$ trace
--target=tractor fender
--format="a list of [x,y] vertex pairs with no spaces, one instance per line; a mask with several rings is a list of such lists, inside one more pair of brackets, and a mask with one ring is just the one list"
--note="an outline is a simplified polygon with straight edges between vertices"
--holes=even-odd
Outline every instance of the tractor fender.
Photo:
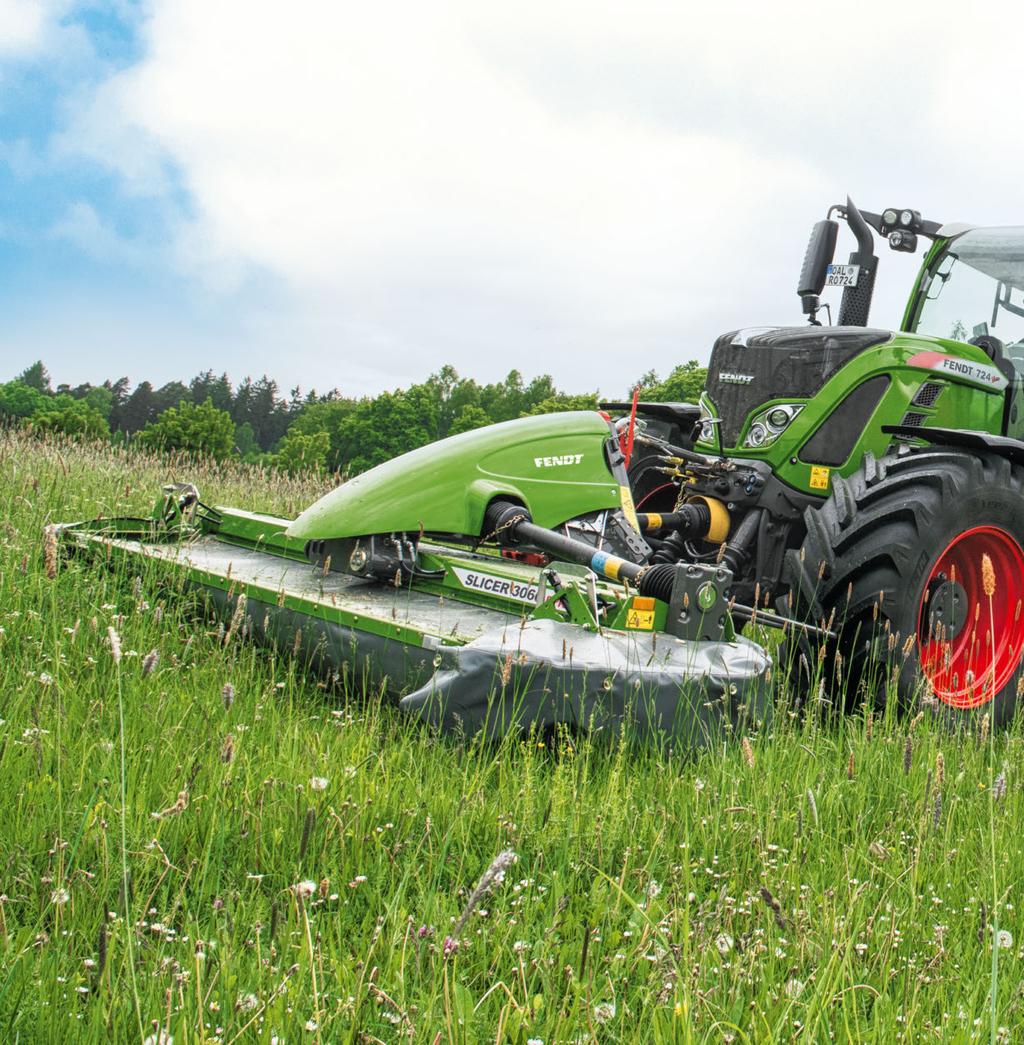
[[1024,465],[1024,442],[1012,437],[992,434],[983,431],[942,428],[929,428],[900,425],[884,425],[881,430],[887,434],[918,439],[935,445],[977,452],[991,453],[1005,458],[1014,463]]

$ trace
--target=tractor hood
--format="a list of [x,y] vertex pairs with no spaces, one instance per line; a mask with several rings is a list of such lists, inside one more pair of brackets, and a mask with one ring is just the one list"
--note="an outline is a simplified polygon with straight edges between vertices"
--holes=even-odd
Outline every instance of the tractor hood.
[[611,459],[619,458],[613,426],[595,410],[534,416],[496,424],[440,440],[395,458],[349,480],[308,508],[287,528],[287,536],[304,540],[323,540],[396,532],[421,532],[480,537],[486,508],[494,498],[511,499],[525,504],[538,526],[553,527],[581,514],[623,505],[625,474],[620,465],[611,467],[605,445],[612,441]]
[[709,362],[706,390],[722,419],[721,430],[722,446],[736,446],[747,416],[754,408],[773,399],[785,397],[810,398],[843,366],[862,351],[892,339],[892,331],[851,326],[750,328],[722,334],[716,342]]

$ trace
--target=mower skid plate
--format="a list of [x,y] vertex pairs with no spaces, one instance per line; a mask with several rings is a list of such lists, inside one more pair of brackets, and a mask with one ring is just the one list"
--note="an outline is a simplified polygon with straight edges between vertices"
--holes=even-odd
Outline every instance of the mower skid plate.
[[[182,577],[238,635],[296,655],[311,672],[345,682],[352,694],[370,696],[383,690],[400,699],[400,707],[441,730],[492,737],[562,724],[593,730],[617,729],[624,725],[665,731],[693,746],[703,746],[726,732],[764,721],[770,708],[766,679],[771,660],[762,648],[744,638],[718,642],[683,641],[661,632],[599,631],[555,620],[530,618],[530,607],[510,604],[507,611],[425,591],[398,588],[312,567],[288,545],[248,547],[212,533],[181,540],[118,535],[107,528],[87,524],[60,528],[61,540],[68,548],[139,573]],[[537,583],[537,568],[522,566],[525,581]]]
[[401,700],[401,706],[442,730],[496,737],[534,727],[542,731],[561,724],[588,731],[627,729],[630,733],[666,732],[690,747],[703,748],[737,730],[754,728],[770,717],[770,696],[767,681],[771,660],[763,648],[739,636],[733,641],[687,641],[656,632],[588,631],[559,621],[543,619],[493,629],[464,645],[440,651],[438,668],[429,681]]

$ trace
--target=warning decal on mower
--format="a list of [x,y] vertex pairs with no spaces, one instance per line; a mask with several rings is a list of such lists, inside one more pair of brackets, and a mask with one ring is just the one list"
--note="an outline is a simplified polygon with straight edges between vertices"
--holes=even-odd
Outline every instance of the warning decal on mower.
[[510,578],[491,575],[475,571],[452,567],[452,571],[464,588],[528,604],[535,604],[539,590],[537,585],[518,581]]
[[655,615],[654,610],[640,610],[635,608],[631,608],[627,611],[626,624],[627,629],[634,630],[653,630],[654,626]]
[[1008,379],[995,367],[934,351],[916,353],[908,361],[908,365],[944,373],[994,391],[1001,391],[1008,386]]

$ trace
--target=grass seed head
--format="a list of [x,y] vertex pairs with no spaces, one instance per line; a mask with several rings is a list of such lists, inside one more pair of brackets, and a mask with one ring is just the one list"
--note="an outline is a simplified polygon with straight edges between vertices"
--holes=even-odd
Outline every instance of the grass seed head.
[[987,553],[983,553],[981,565],[982,571],[982,583],[985,594],[988,598],[992,598],[995,592],[996,586],[996,577],[991,558]]
[[115,664],[119,664],[121,660],[122,654],[120,637],[113,626],[108,626],[108,639],[112,658]]
[[[457,948],[460,935],[466,923],[486,894],[494,887],[502,883],[506,871],[516,859],[516,854],[511,850],[505,850],[496,856],[481,877],[470,896],[451,937]],[[448,939],[445,943],[446,954],[448,949]]]
[[56,531],[54,525],[50,524],[44,528],[44,565],[46,578],[53,580],[57,577],[58,561]]
[[744,759],[749,767],[753,768],[755,764],[755,756],[750,741],[745,735],[741,742],[741,747]]

